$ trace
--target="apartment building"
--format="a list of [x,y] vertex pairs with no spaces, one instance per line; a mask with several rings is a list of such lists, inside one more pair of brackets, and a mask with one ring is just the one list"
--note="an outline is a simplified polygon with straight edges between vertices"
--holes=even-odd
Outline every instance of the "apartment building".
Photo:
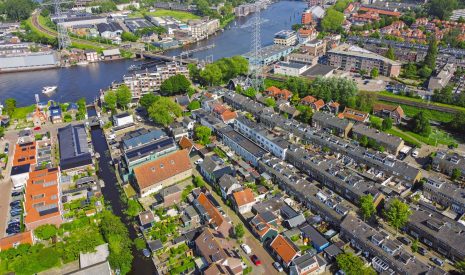
[[364,70],[368,72],[375,68],[378,69],[380,75],[391,77],[395,77],[399,76],[401,68],[401,63],[397,62],[354,45],[343,44],[327,52],[328,53],[329,65],[339,68],[346,71],[357,72]]
[[297,35],[295,31],[287,30],[282,30],[274,34],[274,44],[289,46],[293,46],[296,44],[297,40]]
[[252,121],[241,115],[234,121],[234,129],[246,137],[250,139],[260,146],[274,155],[282,159],[285,159],[286,153],[290,144],[286,139],[267,130],[262,126]]
[[63,211],[63,208],[61,200],[60,172],[59,168],[51,168],[47,169],[31,171],[25,188],[24,199],[24,223],[27,230],[33,230],[39,226],[45,224],[52,224],[59,226],[63,221],[62,215]]

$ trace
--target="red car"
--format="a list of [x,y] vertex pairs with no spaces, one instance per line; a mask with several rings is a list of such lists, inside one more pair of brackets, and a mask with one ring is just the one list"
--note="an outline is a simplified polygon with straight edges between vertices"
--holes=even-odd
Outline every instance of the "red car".
[[36,131],[40,131],[41,129],[41,127],[39,126],[36,127],[32,130]]
[[261,261],[259,259],[256,255],[252,255],[251,258],[252,262],[257,266],[261,265]]

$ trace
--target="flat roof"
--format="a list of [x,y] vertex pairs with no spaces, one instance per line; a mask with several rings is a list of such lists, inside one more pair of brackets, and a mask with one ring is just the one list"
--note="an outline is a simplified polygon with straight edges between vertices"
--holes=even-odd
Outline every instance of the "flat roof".
[[332,53],[335,54],[353,56],[370,59],[380,60],[384,62],[392,65],[396,65],[400,66],[401,64],[400,62],[394,61],[383,56],[372,52],[357,46],[348,44],[343,44],[327,52],[330,54]]
[[316,64],[301,74],[304,76],[324,76],[336,69],[335,67],[328,65],[320,64]]

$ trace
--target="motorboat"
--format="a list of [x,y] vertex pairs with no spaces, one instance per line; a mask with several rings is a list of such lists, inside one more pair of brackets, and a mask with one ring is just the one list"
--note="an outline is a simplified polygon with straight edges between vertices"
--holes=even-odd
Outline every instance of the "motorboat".
[[53,93],[55,90],[56,92],[57,86],[45,86],[44,88],[43,86],[42,93],[47,95]]

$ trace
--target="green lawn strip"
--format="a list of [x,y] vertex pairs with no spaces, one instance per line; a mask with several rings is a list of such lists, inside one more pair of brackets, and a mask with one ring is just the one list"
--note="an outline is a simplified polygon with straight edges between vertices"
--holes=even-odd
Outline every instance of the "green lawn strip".
[[[410,101],[415,102],[421,103],[428,104],[428,101],[419,98],[415,98],[398,95],[385,91],[381,91],[383,92],[379,92],[379,94],[384,96],[394,98],[406,100]],[[446,107],[460,111],[465,111],[465,108],[463,107],[452,105],[442,103],[434,102],[429,102],[430,105],[433,105],[442,107]]]
[[448,145],[446,146],[451,145],[457,143],[453,138],[447,137],[447,135],[443,132],[433,127],[433,131],[428,138],[415,133],[408,131],[407,132],[409,135],[424,143],[432,146],[436,146],[439,144]]
[[374,115],[371,115],[370,118],[370,124],[372,127],[380,129],[380,128],[382,124],[383,119]]
[[389,105],[396,105],[394,106],[400,105],[404,111],[404,112],[408,117],[412,117],[416,115],[418,113],[422,111],[432,120],[440,122],[447,123],[451,121],[454,117],[454,114],[447,113],[439,111],[422,108],[403,104],[399,104],[391,102],[385,101],[380,100],[381,103]]
[[274,86],[281,89],[282,88],[284,88],[285,83],[282,81],[277,80],[268,78],[267,77],[264,81],[265,88],[270,88],[268,87]]
[[13,119],[26,119],[28,114],[32,113],[34,111],[35,107],[35,105],[29,105],[31,106],[20,107],[16,108],[11,117]]
[[185,22],[189,20],[195,19],[199,19],[200,17],[191,13],[182,11],[178,11],[161,9],[157,9],[157,10],[153,12],[143,11],[145,10],[137,11],[135,12],[130,14],[129,17],[133,18],[140,17],[144,17],[144,15],[156,16],[159,17],[166,16],[170,16],[174,18],[182,21]]
[[392,129],[387,130],[386,133],[402,138],[406,143],[413,145],[417,147],[421,147],[421,143],[416,140],[407,134],[397,129],[392,128]]

